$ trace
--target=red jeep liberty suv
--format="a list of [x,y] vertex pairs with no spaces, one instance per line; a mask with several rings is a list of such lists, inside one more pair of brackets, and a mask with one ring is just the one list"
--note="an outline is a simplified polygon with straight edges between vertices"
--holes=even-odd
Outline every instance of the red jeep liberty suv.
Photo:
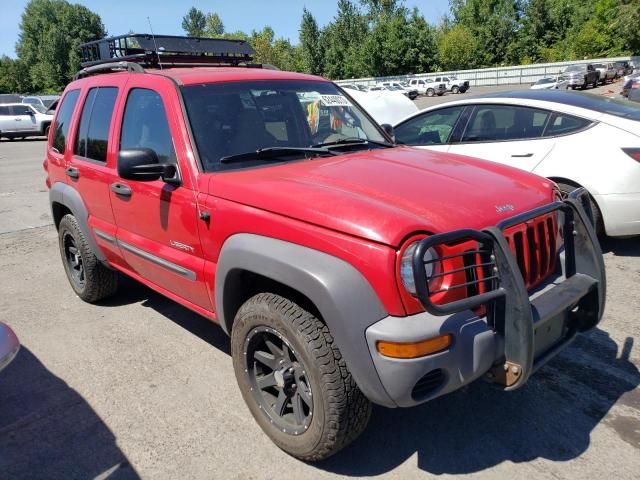
[[342,89],[326,79],[249,64],[252,50],[245,42],[129,34],[83,45],[83,68],[66,88],[51,129],[44,165],[63,264],[73,290],[86,302],[96,302],[116,292],[119,274],[124,273],[220,325],[230,336],[233,366],[245,403],[265,433],[283,450],[303,460],[321,460],[343,448],[365,430],[373,402],[388,407],[410,407],[453,391],[481,377],[508,391],[522,386],[531,374],[579,334],[599,323],[604,309],[605,279],[602,255],[589,218],[588,198],[580,191],[561,201],[552,181],[492,162],[394,145],[391,127],[378,125]]

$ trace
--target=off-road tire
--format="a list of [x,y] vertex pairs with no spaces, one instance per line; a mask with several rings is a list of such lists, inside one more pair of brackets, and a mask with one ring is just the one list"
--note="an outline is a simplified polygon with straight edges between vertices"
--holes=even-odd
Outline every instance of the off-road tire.
[[[590,194],[590,200],[592,213],[596,232],[599,237],[601,237],[605,235],[604,223],[603,222],[602,215],[599,208]],[[564,198],[577,188],[579,188],[574,185],[565,183],[557,183],[557,185],[560,190],[562,197]]]
[[45,125],[47,126],[43,129],[43,135],[47,137],[49,137],[50,127],[50,123],[49,125]]
[[428,88],[426,92],[426,96],[431,97],[433,97],[435,94],[435,90],[432,88]]
[[[83,300],[89,303],[93,303],[111,296],[118,290],[118,276],[117,272],[108,268],[101,263],[93,252],[73,215],[67,214],[61,219],[58,229],[59,244],[62,261],[70,284],[76,294]],[[66,235],[70,235],[74,241],[81,258],[84,271],[84,285],[80,286],[74,281],[66,255],[64,241]]]
[[[318,461],[333,455],[357,438],[366,428],[371,412],[371,404],[358,388],[327,326],[312,314],[286,298],[272,293],[260,293],[247,300],[241,307],[235,317],[231,335],[231,350],[235,374],[243,397],[257,423],[276,445],[287,453],[304,461]],[[258,395],[252,390],[246,349],[251,333],[265,326],[285,338],[306,371],[306,377],[312,392],[313,411],[308,429],[297,435],[282,432],[259,405]]]
[[459,87],[455,85],[454,85],[451,90],[452,94],[458,94],[459,92]]

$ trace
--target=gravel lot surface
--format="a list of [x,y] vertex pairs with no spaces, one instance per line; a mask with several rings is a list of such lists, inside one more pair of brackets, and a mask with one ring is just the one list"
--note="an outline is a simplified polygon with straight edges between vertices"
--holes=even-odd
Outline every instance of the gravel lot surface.
[[0,142],[0,319],[13,327],[24,346],[13,363],[0,374],[0,478],[222,478],[226,479],[376,477],[410,479],[440,475],[496,479],[637,478],[640,467],[640,239],[607,241],[608,303],[604,321],[537,373],[523,389],[504,394],[481,382],[420,407],[406,410],[375,409],[368,430],[355,444],[322,464],[308,465],[285,455],[264,436],[242,401],[233,373],[227,339],[217,326],[131,280],[124,279],[119,296],[98,306],[85,304],[74,295],[65,277],[50,216],[42,166],[45,141]]

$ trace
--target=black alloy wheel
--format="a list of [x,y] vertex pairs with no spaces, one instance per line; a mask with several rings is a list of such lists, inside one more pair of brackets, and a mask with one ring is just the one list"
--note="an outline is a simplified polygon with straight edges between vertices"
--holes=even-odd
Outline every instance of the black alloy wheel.
[[270,422],[285,434],[298,435],[304,433],[310,426],[313,414],[313,406],[311,386],[307,378],[306,369],[285,337],[273,328],[261,326],[250,331],[246,338],[243,352],[246,359],[246,367],[245,371],[249,378],[252,393],[256,402],[269,418]]
[[70,232],[65,232],[63,236],[63,244],[64,254],[70,276],[70,278],[76,287],[80,290],[84,289],[86,281],[84,264],[81,252],[78,247],[74,238]]

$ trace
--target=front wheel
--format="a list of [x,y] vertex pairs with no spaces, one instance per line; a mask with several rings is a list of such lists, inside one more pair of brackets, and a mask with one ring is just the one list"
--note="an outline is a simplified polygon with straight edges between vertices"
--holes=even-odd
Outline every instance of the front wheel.
[[428,90],[427,88],[426,95],[429,97],[433,97],[435,93],[435,90],[433,88],[429,88]]
[[236,315],[231,334],[231,349],[235,374],[243,397],[253,416],[263,430],[278,447],[293,456],[306,461],[317,461],[327,458],[345,447],[363,432],[370,416],[371,404],[356,385],[326,325],[313,315],[284,297],[269,293],[261,293],[246,301]]
[[455,94],[459,93],[459,87],[457,86],[453,86],[451,90],[452,93]]

